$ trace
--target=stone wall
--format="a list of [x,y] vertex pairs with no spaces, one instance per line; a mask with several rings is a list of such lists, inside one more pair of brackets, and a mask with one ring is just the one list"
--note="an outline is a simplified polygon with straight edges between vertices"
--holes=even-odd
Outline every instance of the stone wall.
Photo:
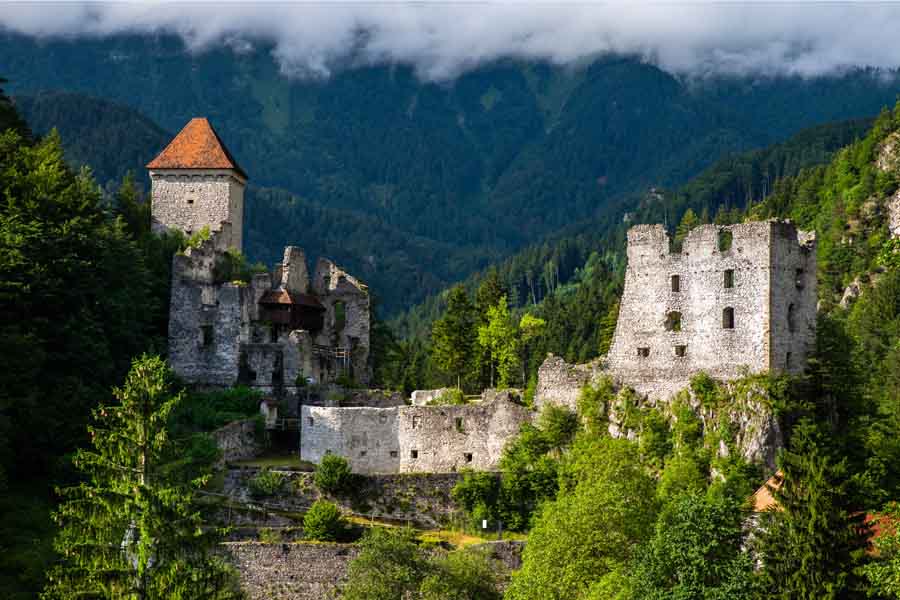
[[216,430],[211,434],[222,454],[222,461],[227,462],[254,458],[262,453],[264,449],[264,443],[257,438],[256,419],[245,419],[230,423]]
[[[358,475],[353,488],[347,495],[327,496],[329,500],[336,503],[346,512],[366,517],[407,522],[420,527],[435,528],[445,526],[461,514],[451,496],[451,491],[461,476],[456,473],[417,473],[406,474]],[[256,505],[264,504],[287,513],[300,513],[309,508],[316,500],[325,497],[315,486],[313,473],[303,471],[277,470],[284,478],[284,483],[276,494],[262,498],[252,498],[249,483],[260,471],[256,468],[229,468],[225,474],[223,492],[230,497],[235,504]]]
[[392,408],[338,408],[305,406],[301,407],[301,458],[317,463],[328,452],[346,457],[355,473],[370,473],[453,472],[465,468],[480,470],[496,470],[503,448],[508,440],[517,434],[522,424],[531,420],[533,412],[522,406],[499,397],[495,400],[456,406],[408,406]]
[[153,230],[157,232],[173,229],[184,232],[188,236],[201,230],[206,226],[212,231],[220,231],[222,222],[231,223],[226,246],[242,249],[243,206],[244,182],[233,170],[201,170],[197,169],[187,173],[183,170],[151,170],[151,205]]
[[[241,586],[251,600],[328,600],[337,597],[338,587],[346,578],[349,564],[360,552],[355,545],[294,543],[270,544],[251,542],[225,543],[222,548],[225,554],[239,570]],[[477,545],[473,549],[484,549],[497,565],[503,588],[508,580],[511,571],[520,568],[524,542],[501,541]]]
[[451,390],[451,388],[438,388],[440,389],[424,390],[416,390],[411,393],[411,405],[418,406],[424,406]]
[[239,570],[242,588],[251,600],[326,600],[333,597],[338,584],[345,579],[349,562],[358,555],[359,549],[354,545],[294,543],[266,544],[251,542],[240,542],[223,544],[225,553]]
[[595,379],[597,373],[603,366],[602,361],[579,365],[572,365],[566,362],[563,358],[550,354],[541,365],[538,370],[538,380],[535,393],[534,404],[539,411],[548,404],[565,407],[573,411],[577,411],[577,402],[582,388]]
[[[810,324],[815,322],[815,244],[812,236],[798,231],[790,223],[758,222],[721,227],[713,225],[698,226],[687,235],[681,252],[671,252],[669,237],[661,225],[638,225],[628,231],[628,267],[615,334],[609,355],[609,372],[618,380],[643,393],[663,400],[685,386],[693,375],[702,371],[722,381],[739,377],[742,373],[775,370],[802,371],[812,337]],[[721,235],[731,235],[729,247],[720,249]],[[794,327],[788,327],[789,306]]]

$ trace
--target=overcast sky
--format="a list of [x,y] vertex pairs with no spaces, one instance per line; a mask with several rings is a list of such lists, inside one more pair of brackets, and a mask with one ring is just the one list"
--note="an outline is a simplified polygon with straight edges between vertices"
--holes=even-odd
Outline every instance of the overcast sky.
[[297,76],[326,76],[349,59],[373,63],[404,63],[413,65],[423,79],[446,80],[483,62],[505,57],[541,59],[564,64],[605,52],[637,53],[665,69],[682,74],[734,73],[819,75],[855,66],[900,67],[900,4],[852,3],[660,3],[631,6],[626,2],[551,4],[517,2],[491,3],[425,3],[324,2],[299,4],[199,3],[186,4],[126,3],[0,3],[0,23],[8,29],[38,36],[101,36],[125,32],[170,32],[180,35],[197,52],[212,45],[226,44],[238,51],[260,43],[272,44],[273,53],[285,73]]

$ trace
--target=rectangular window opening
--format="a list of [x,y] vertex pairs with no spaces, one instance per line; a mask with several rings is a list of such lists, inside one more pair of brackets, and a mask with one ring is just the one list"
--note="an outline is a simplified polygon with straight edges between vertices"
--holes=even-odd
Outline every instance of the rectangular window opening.
[[464,453],[464,456],[465,460],[467,463],[471,463],[473,459],[473,454],[471,453]]
[[640,347],[637,349],[637,353],[638,357],[644,358],[649,357],[650,353],[650,348],[648,347]]
[[677,357],[685,357],[686,355],[686,350],[687,346],[685,345],[676,345],[674,348],[676,358]]
[[360,457],[365,457],[367,453],[367,451],[365,450],[361,450],[359,454]]
[[723,329],[734,329],[735,323],[734,308],[728,307],[723,310],[722,325]]
[[724,288],[730,289],[734,287],[734,269],[729,269],[724,271]]
[[312,417],[308,417],[307,420],[307,422],[309,426],[313,426],[314,424],[314,418]]
[[456,417],[455,420],[455,427],[458,432],[461,432],[463,429],[463,419],[460,417]]
[[214,334],[212,325],[201,325],[202,339],[202,346],[207,348],[212,346],[213,342]]
[[787,370],[791,369],[792,365],[792,355],[791,351],[786,353],[785,365],[785,369]]
[[398,456],[398,452],[399,451],[393,450],[389,452],[391,458],[395,458]]
[[417,459],[418,457],[418,450],[411,450],[410,453],[410,458],[413,459]]
[[680,275],[671,275],[671,292],[680,292]]

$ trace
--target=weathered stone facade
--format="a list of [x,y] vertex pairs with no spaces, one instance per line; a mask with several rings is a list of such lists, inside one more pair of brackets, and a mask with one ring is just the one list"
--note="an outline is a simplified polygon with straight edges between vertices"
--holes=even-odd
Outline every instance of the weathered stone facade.
[[346,457],[355,473],[372,473],[453,472],[465,468],[490,471],[496,470],[505,443],[517,434],[522,424],[531,420],[533,411],[505,397],[499,396],[490,400],[466,405],[422,406],[407,406],[392,408],[339,408],[303,406],[301,412],[301,459],[318,463],[327,452]]
[[212,436],[222,454],[221,459],[223,463],[254,458],[264,450],[264,445],[257,431],[257,421],[253,419],[245,419],[232,422],[212,432]]
[[366,286],[345,273],[328,260],[319,259],[316,281],[330,281],[331,285],[319,285],[310,290],[303,251],[294,247],[287,247],[284,261],[273,274],[255,274],[249,283],[222,281],[228,258],[225,252],[229,224],[223,224],[224,231],[174,257],[169,328],[169,358],[174,371],[189,383],[206,386],[225,387],[242,383],[271,394],[296,393],[299,384],[329,382],[345,374],[364,384],[369,381],[369,296]]
[[801,372],[814,342],[816,307],[816,262],[814,237],[786,222],[768,221],[727,226],[703,225],[689,232],[680,253],[670,251],[670,240],[662,226],[638,225],[628,231],[628,266],[615,334],[608,358],[608,371],[615,379],[647,395],[664,399],[686,386],[692,376],[702,371],[722,381],[736,378],[747,372]]

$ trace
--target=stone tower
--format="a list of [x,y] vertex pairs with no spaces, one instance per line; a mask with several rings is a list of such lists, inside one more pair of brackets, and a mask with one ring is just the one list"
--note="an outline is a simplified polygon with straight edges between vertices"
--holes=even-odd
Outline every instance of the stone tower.
[[790,222],[768,221],[725,226],[703,225],[689,232],[680,253],[670,250],[670,239],[661,225],[638,225],[628,230],[628,264],[615,335],[607,360],[614,377],[651,396],[663,399],[686,386],[692,376],[702,371],[722,381],[737,378],[746,372],[802,372],[815,338],[816,298],[816,263],[814,234],[798,231]]
[[157,232],[173,229],[178,230],[189,236],[205,227],[227,238],[219,241],[226,247],[242,250],[242,238],[244,191],[247,178],[206,118],[193,118],[157,157],[147,165],[151,180],[152,229]]

